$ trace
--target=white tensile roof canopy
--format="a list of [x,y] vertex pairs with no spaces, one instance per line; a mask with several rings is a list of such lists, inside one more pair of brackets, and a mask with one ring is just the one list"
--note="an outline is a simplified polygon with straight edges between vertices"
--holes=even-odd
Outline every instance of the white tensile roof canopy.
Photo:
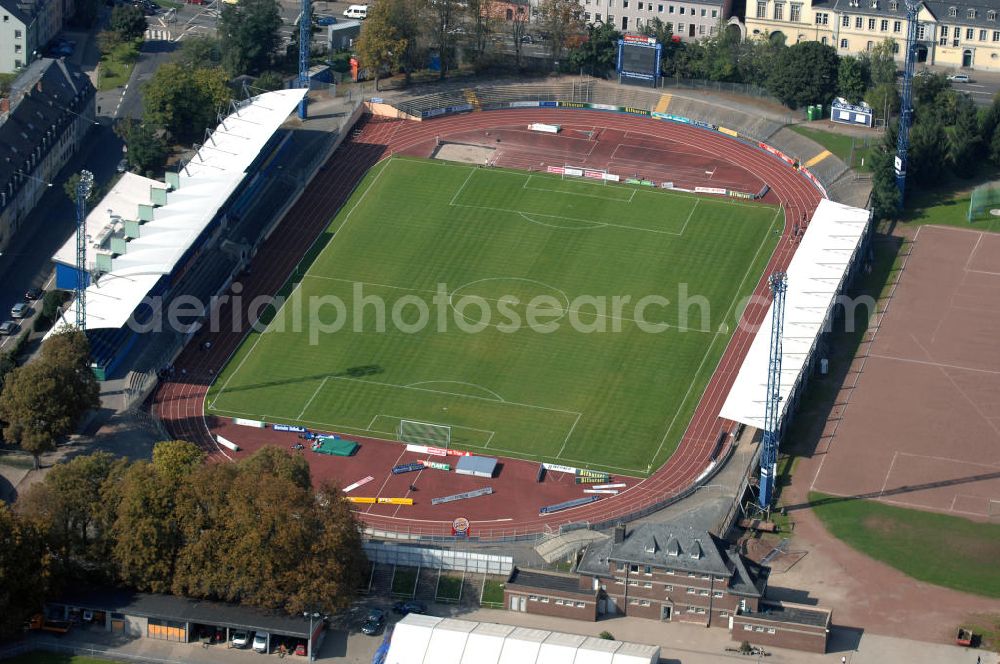
[[[122,327],[160,277],[171,272],[246,176],[246,171],[305,94],[305,89],[288,89],[261,94],[240,104],[237,110],[225,118],[178,175],[176,188],[167,193],[166,204],[153,208],[151,218],[139,226],[139,236],[127,242],[124,252],[111,258],[111,267],[87,288],[86,329]],[[88,235],[87,262],[90,270],[98,252],[95,245],[106,239],[106,235],[119,232],[123,220],[139,221],[139,205],[152,205],[152,189],[166,188],[165,184],[127,172],[107,196],[93,207],[86,221]],[[76,239],[74,234],[53,257],[54,261],[74,266],[76,257]],[[76,315],[76,300],[62,316],[65,323],[74,324]]]
[[395,626],[385,664],[530,664],[653,664],[657,664],[660,656],[660,647],[534,629],[413,614],[409,614]]
[[[833,305],[867,228],[871,212],[824,199],[820,203],[787,270],[780,390],[782,401],[779,422],[783,417],[792,389],[807,366],[828,313]],[[720,413],[721,417],[761,429],[764,425],[773,304],[755,337]]]

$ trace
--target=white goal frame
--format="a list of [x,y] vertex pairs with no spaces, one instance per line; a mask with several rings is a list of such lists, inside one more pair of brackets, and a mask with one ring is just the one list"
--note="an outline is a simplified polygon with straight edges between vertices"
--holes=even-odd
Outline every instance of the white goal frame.
[[452,427],[447,425],[404,419],[400,419],[396,432],[398,440],[405,443],[424,445],[446,448],[450,447],[452,436]]

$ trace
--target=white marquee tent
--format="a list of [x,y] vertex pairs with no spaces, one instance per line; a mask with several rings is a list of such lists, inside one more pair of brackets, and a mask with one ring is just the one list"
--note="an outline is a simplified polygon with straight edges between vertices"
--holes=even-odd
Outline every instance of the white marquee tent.
[[395,626],[385,664],[656,664],[661,656],[659,647],[490,623],[485,623],[413,614],[409,614]]

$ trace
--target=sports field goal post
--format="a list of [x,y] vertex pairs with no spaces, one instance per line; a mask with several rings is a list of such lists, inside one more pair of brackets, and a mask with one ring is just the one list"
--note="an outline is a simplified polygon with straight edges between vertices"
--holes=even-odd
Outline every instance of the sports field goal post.
[[990,182],[977,186],[973,191],[970,198],[970,204],[966,219],[970,222],[981,221],[1000,214],[1000,182]]
[[447,425],[437,424],[418,421],[401,419],[397,431],[398,440],[405,443],[443,447],[449,447],[451,440],[451,427]]

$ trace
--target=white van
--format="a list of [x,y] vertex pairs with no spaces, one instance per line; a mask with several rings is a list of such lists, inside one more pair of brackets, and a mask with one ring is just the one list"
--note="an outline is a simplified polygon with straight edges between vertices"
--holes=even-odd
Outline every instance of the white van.
[[367,5],[351,5],[342,13],[345,17],[353,19],[364,19],[367,17],[368,7]]
[[252,649],[259,653],[267,653],[268,649],[268,644],[269,634],[265,632],[257,632],[253,640]]

